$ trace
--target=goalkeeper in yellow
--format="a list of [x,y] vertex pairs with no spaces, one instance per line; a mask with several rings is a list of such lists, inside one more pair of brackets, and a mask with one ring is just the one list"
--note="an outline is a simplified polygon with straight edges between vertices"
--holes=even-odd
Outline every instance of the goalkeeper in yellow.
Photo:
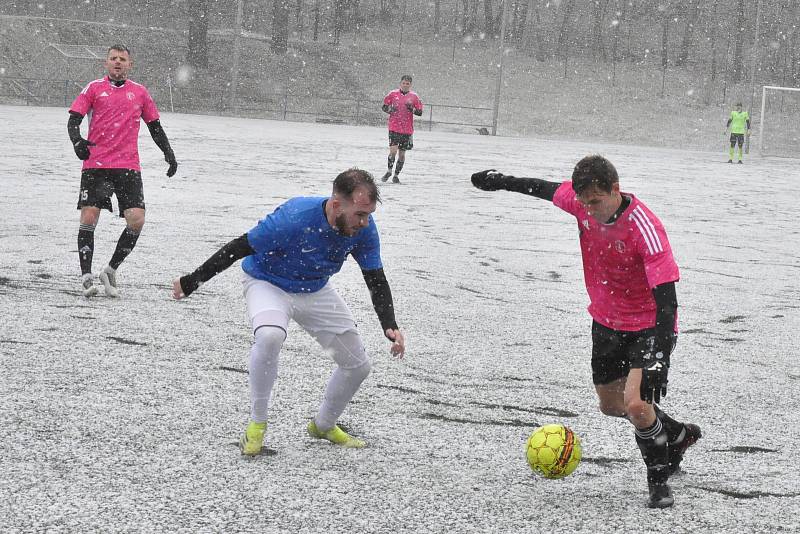
[[751,125],[750,120],[749,113],[742,110],[742,103],[738,102],[735,106],[736,110],[732,111],[726,125],[726,134],[729,126],[731,132],[730,139],[729,159],[727,163],[733,163],[735,146],[738,144],[738,163],[742,165],[743,149],[745,134],[750,132]]

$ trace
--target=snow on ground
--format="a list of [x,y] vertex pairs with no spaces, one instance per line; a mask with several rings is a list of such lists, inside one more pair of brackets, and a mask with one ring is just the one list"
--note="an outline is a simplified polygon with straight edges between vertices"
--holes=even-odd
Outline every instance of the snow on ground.
[[[339,532],[774,532],[800,529],[796,447],[800,434],[797,345],[800,260],[796,204],[800,194],[800,178],[795,161],[749,158],[743,166],[725,164],[725,154],[419,132],[403,174],[404,184],[382,186],[383,203],[376,212],[385,264],[409,350],[404,362],[391,359],[354,261],[333,279],[355,314],[376,367],[342,420],[371,445],[363,451],[343,450],[307,438],[304,424],[315,411],[332,364],[309,337],[295,328],[285,344],[267,437],[274,454],[244,460],[235,445],[248,414],[246,365],[249,341],[237,264],[181,303],[168,297],[171,278],[194,269],[222,244],[246,231],[283,199],[298,195],[327,195],[334,175],[355,164],[379,175],[385,166],[386,135],[383,129],[175,115],[162,118],[182,167],[174,179],[164,177],[166,166],[144,129],[141,139],[148,220],[136,250],[119,271],[123,299],[79,297],[76,243],[79,165],[66,138],[66,110],[0,106],[2,189],[0,200],[0,355],[0,531]],[[547,202],[517,194],[479,192],[468,183],[471,172],[492,166],[513,174],[562,180],[581,156],[598,150],[618,165],[624,189],[641,197],[665,222],[683,274],[679,289],[681,332],[664,409],[703,426],[704,438],[686,455],[684,474],[673,478],[676,506],[664,512],[645,509],[645,473],[629,424],[598,413],[590,377],[590,328],[574,221]],[[550,421],[568,423],[583,439],[585,459],[574,475],[558,482],[535,477],[525,463],[523,445],[533,427]],[[95,271],[107,262],[124,222],[105,212],[96,233]]]

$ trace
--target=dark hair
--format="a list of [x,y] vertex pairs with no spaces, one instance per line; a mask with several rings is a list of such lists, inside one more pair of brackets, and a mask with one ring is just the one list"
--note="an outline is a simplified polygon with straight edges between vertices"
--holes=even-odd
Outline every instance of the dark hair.
[[401,77],[401,82],[404,81],[412,82],[412,76],[407,74],[406,74]]
[[107,51],[107,55],[112,50],[114,50],[122,52],[126,52],[130,55],[132,54],[131,53],[129,49],[125,46],[121,44],[115,44],[111,46],[110,46]]
[[376,202],[381,202],[379,191],[372,175],[367,171],[353,167],[339,174],[333,181],[333,192],[351,198],[356,189],[362,187],[366,189],[371,201]]
[[611,192],[612,185],[619,182],[618,174],[612,163],[602,156],[598,155],[589,155],[580,160],[575,167],[572,176],[572,189],[579,195],[591,188],[596,188],[604,192]]

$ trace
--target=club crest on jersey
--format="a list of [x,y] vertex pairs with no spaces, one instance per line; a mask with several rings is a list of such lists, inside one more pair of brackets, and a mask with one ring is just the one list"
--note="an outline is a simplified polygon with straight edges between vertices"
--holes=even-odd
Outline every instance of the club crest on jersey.
[[129,92],[126,93],[127,98],[132,101],[133,100],[135,99],[135,95],[134,93],[129,91]]
[[626,248],[624,241],[620,240],[616,240],[614,243],[614,247],[617,252],[621,253],[625,252]]

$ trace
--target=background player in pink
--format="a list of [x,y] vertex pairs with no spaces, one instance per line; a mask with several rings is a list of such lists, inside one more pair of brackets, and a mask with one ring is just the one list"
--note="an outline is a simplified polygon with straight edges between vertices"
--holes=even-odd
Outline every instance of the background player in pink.
[[[69,109],[68,133],[77,157],[83,161],[78,208],[81,212],[78,239],[79,258],[82,273],[81,292],[88,297],[96,295],[98,290],[91,272],[94,244],[94,232],[102,208],[112,211],[111,194],[117,195],[120,217],[125,217],[126,225],[110,261],[100,272],[99,277],[108,296],[118,297],[116,270],[135,246],[145,221],[145,207],[138,152],[139,120],[144,120],[154,141],[162,151],[168,165],[167,177],[174,176],[178,165],[167,137],[160,123],[158,110],[146,87],[126,78],[133,65],[128,48],[118,44],[110,47],[105,62],[108,76],[89,83],[76,98]],[[89,111],[91,115],[87,140],[81,136],[80,124]]]
[[[422,116],[423,105],[417,94],[411,91],[412,79],[411,75],[402,75],[399,88],[392,91],[386,95],[383,101],[382,110],[389,114],[388,124],[389,134],[389,145],[388,170],[382,177],[382,181],[386,182],[391,176],[394,167],[393,183],[400,183],[399,174],[404,166],[405,152],[413,148],[413,127],[414,115]],[[397,162],[395,167],[395,157]]]
[[590,299],[589,312],[592,317],[592,362],[593,380],[602,413],[616,417],[625,417],[634,425],[636,441],[647,467],[650,508],[672,507],[674,500],[667,478],[676,472],[687,448],[702,436],[698,425],[679,423],[663,412],[657,404],[666,392],[670,356],[677,339],[677,300],[675,286],[680,276],[666,233],[659,219],[634,195],[620,191],[618,175],[612,163],[598,154],[584,158],[576,164],[571,181],[560,183],[531,178],[517,178],[489,170],[472,174],[472,184],[485,191],[510,190],[548,200],[577,218],[585,282]]

